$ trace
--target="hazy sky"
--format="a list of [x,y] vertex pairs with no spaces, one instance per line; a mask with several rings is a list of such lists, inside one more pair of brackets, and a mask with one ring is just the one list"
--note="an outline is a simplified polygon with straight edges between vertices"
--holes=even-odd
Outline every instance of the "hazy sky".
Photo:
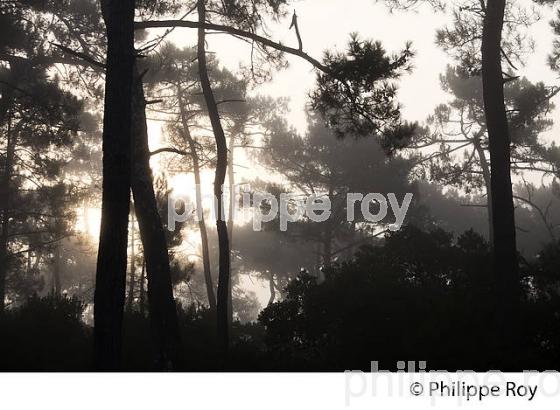
[[[364,38],[380,40],[388,51],[399,51],[407,41],[412,41],[417,54],[414,63],[415,68],[412,74],[403,77],[400,86],[399,99],[404,107],[404,117],[408,120],[424,120],[437,104],[445,101],[446,96],[439,87],[439,76],[451,60],[434,43],[436,30],[449,22],[449,17],[425,7],[413,12],[398,12],[391,14],[384,5],[371,0],[301,0],[294,3],[294,7],[299,17],[299,23],[305,52],[319,59],[325,49],[343,50],[351,32],[357,32]],[[314,84],[314,74],[310,64],[296,57],[289,57],[290,67],[275,74],[273,81],[257,88],[255,92],[275,96],[289,97],[291,101],[290,122],[301,129],[305,124],[304,108],[307,94]],[[550,85],[559,84],[556,75],[546,66],[546,56],[550,52],[553,38],[548,22],[552,17],[551,10],[544,13],[542,20],[533,27],[532,32],[536,42],[535,52],[527,62],[527,66],[521,69],[519,73],[534,81],[541,80]],[[212,35],[209,40],[209,51],[215,52],[224,65],[234,70],[243,61],[249,61],[250,48],[242,42],[224,35]],[[278,24],[271,24],[269,31],[273,39],[288,45],[297,46],[295,32],[288,30],[291,16]],[[191,45],[195,43],[195,31],[191,29],[177,29],[172,38],[179,44]]]

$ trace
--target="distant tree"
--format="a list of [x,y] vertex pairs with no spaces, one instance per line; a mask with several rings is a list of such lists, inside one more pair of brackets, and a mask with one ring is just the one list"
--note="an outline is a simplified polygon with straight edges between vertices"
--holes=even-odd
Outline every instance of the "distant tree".
[[[403,145],[417,155],[415,159],[418,177],[427,177],[434,181],[464,189],[467,193],[480,191],[488,198],[487,203],[491,204],[490,161],[488,153],[488,136],[482,98],[482,85],[480,78],[467,75],[458,68],[448,67],[446,74],[441,76],[442,88],[454,97],[449,103],[439,105],[427,121],[428,128],[412,134],[412,139]],[[546,87],[543,83],[533,84],[526,79],[520,79],[505,84],[505,96],[512,139],[512,171],[517,174],[528,170],[539,171],[547,166],[547,160],[541,153],[546,147],[539,138],[542,132],[549,130],[553,123],[548,114],[555,108],[551,99],[558,93],[559,89]],[[492,215],[490,206],[488,214],[489,237],[492,242]]]
[[[180,49],[170,44],[165,44],[159,51],[157,56],[145,63],[152,67],[145,81],[150,85],[152,94],[162,102],[153,109],[153,113],[163,115],[168,124],[166,128],[170,147],[163,148],[159,151],[171,154],[168,166],[175,172],[193,172],[195,184],[195,202],[199,220],[198,225],[201,237],[203,268],[210,308],[215,311],[216,305],[212,274],[205,213],[203,209],[201,173],[204,168],[215,164],[215,145],[204,140],[204,136],[200,131],[206,128],[206,109],[202,96],[196,60],[196,51],[189,48]],[[238,117],[237,113],[244,110],[236,106],[243,106],[245,102],[246,82],[237,78],[225,69],[219,69],[217,59],[211,59],[208,63],[210,67],[211,79],[224,123],[231,124]],[[238,141],[240,137],[236,131],[228,132],[230,141]],[[229,155],[229,163],[232,164],[233,155]]]
[[274,230],[265,230],[258,232],[254,232],[252,225],[248,224],[237,228],[236,233],[236,240],[232,249],[234,266],[242,273],[248,275],[255,274],[262,280],[267,283],[270,294],[268,304],[275,302],[283,296],[285,288],[288,284],[302,269],[312,272],[317,270],[315,248],[314,244],[294,240],[290,236]]
[[[0,313],[4,310],[6,295],[6,284],[11,282],[10,291],[15,291],[11,285],[36,282],[32,287],[40,285],[37,270],[22,269],[22,264],[38,266],[48,247],[62,238],[66,231],[61,222],[67,217],[64,207],[54,204],[53,200],[64,201],[67,187],[61,182],[61,170],[72,148],[72,138],[79,130],[81,107],[79,100],[61,89],[58,78],[49,79],[44,67],[37,66],[25,59],[20,59],[0,68],[0,106],[2,134],[0,142],[2,175],[0,190],[1,205],[0,266]],[[31,57],[39,51],[31,37],[28,42],[22,40],[21,44],[6,45],[5,50],[9,53],[24,49]],[[31,275],[24,282],[17,272],[26,272]]]
[[[328,267],[333,259],[343,253],[350,254],[352,249],[365,242],[386,229],[394,220],[393,214],[378,223],[371,223],[363,218],[359,204],[354,206],[354,221],[348,221],[347,193],[359,193],[366,195],[372,192],[381,193],[394,193],[401,202],[405,193],[412,189],[407,180],[411,165],[404,159],[397,157],[389,158],[374,138],[356,140],[352,138],[340,139],[333,132],[323,125],[321,117],[310,114],[308,118],[308,130],[306,136],[300,136],[292,129],[287,128],[286,122],[278,120],[265,143],[260,156],[262,163],[273,171],[282,174],[288,183],[284,190],[297,192],[305,196],[315,195],[319,198],[327,197],[331,204],[331,214],[327,221],[319,223],[303,220],[289,225],[287,233],[295,239],[304,242],[310,241],[319,244],[322,263]],[[379,207],[372,204],[372,213]],[[278,219],[273,224],[278,230]]]

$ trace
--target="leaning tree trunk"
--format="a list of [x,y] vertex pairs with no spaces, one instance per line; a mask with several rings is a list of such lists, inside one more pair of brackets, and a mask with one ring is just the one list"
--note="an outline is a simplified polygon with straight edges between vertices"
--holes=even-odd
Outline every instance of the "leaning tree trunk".
[[155,349],[155,366],[159,369],[170,369],[176,357],[179,340],[179,335],[176,305],[174,299],[166,237],[158,210],[157,202],[153,186],[153,178],[149,163],[150,156],[145,109],[146,105],[143,88],[142,79],[135,65],[134,70],[133,99],[132,104],[133,116],[132,121],[133,143],[133,166],[132,189],[134,198],[135,210],[144,252],[148,285],[148,299],[150,323]]
[[128,218],[130,201],[131,163],[131,120],[132,78],[134,59],[134,18],[135,4],[134,0],[106,0],[101,2],[107,33],[107,50],[105,96],[103,135],[103,168],[102,211],[94,302],[94,355],[95,367],[99,370],[117,370],[120,365],[122,342],[122,322],[125,298],[127,255]]
[[204,214],[202,199],[200,167],[198,153],[195,141],[190,132],[184,105],[182,99],[182,90],[179,85],[177,88],[182,128],[182,136],[189,146],[190,153],[193,166],[193,171],[195,182],[195,197],[199,230],[201,238],[201,243],[203,267],[207,297],[211,312],[216,313],[216,300],[211,271],[210,255],[208,237]]
[[493,244],[494,270],[496,281],[496,291],[498,338],[498,343],[510,347],[514,346],[517,330],[520,290],[517,255],[513,196],[510,169],[510,141],[503,89],[504,82],[501,64],[501,40],[504,18],[505,0],[493,0],[487,2],[482,41],[482,71],[484,107],[489,139],[491,174],[492,210],[494,239]]
[[272,305],[274,303],[276,296],[276,289],[274,281],[274,273],[272,272],[270,272],[269,277],[269,287],[270,295],[268,303],[268,306]]
[[199,20],[197,53],[198,57],[199,74],[204,97],[207,107],[216,143],[217,153],[217,159],[214,186],[214,197],[217,204],[216,211],[216,219],[219,249],[219,271],[217,301],[217,326],[218,344],[222,353],[226,358],[229,344],[228,295],[230,275],[230,253],[227,224],[224,219],[223,186],[227,170],[228,158],[226,137],[220,119],[219,113],[208,75],[205,47],[205,30],[204,25],[206,18],[206,9],[205,0],[199,0],[197,4]]

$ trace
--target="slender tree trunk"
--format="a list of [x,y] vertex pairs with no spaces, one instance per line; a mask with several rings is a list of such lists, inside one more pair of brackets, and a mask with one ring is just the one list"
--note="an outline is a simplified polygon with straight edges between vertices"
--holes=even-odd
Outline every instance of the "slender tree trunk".
[[103,140],[103,167],[102,212],[94,301],[94,359],[96,370],[117,370],[120,366],[122,343],[122,322],[125,298],[127,258],[127,236],[131,179],[131,122],[132,78],[134,59],[134,18],[135,4],[134,0],[102,0],[101,5],[107,31],[107,52]]
[[503,89],[504,83],[501,64],[501,40],[504,18],[505,0],[487,1],[482,42],[482,71],[484,107],[489,137],[491,172],[492,209],[494,238],[493,246],[494,264],[497,292],[496,296],[497,310],[498,342],[503,345],[512,347],[517,337],[517,330],[520,290],[516,244],[513,195],[510,171],[510,141]]
[[[234,169],[233,167],[235,143],[235,131],[231,131],[229,138],[229,149],[228,172],[229,198],[228,196],[228,222],[227,220],[229,245],[230,249],[233,249],[233,238],[234,222],[233,218],[235,195],[234,196],[235,184]],[[234,271],[231,269],[228,285],[228,313],[229,327],[233,322],[233,293],[232,284]]]
[[323,232],[323,250],[322,248],[323,256],[323,265],[328,268],[331,264],[332,256],[332,234],[330,225],[329,221],[325,221],[325,228]]
[[195,182],[195,197],[197,212],[198,225],[201,238],[201,242],[203,266],[203,270],[209,306],[212,312],[216,313],[216,300],[211,270],[210,255],[207,230],[206,226],[202,201],[201,183],[200,166],[197,148],[195,141],[190,132],[186,112],[182,98],[182,90],[179,84],[177,88],[182,127],[182,136],[189,146],[190,153],[193,166],[193,171]]
[[488,229],[489,239],[489,243],[494,244],[493,224],[492,201],[491,176],[491,172],[490,167],[486,158],[484,150],[481,145],[479,138],[474,138],[473,143],[478,155],[482,170],[483,177],[485,184],[487,200]]
[[176,304],[174,298],[166,236],[158,210],[157,202],[153,186],[153,178],[149,163],[150,155],[148,143],[148,135],[145,111],[145,100],[142,81],[135,64],[134,71],[133,96],[132,106],[133,112],[132,126],[133,138],[133,166],[132,189],[134,198],[135,210],[145,257],[148,283],[148,294],[149,314],[156,353],[156,367],[161,370],[168,369],[172,366],[178,352],[179,336]]
[[[332,257],[332,238],[333,234],[332,229],[331,219],[326,220],[328,221],[323,222],[324,226],[323,237],[323,263],[325,267],[329,267],[331,265]],[[332,186],[330,186],[328,196],[332,204],[333,202],[333,196],[334,194]]]
[[2,193],[2,214],[0,240],[0,316],[4,313],[5,308],[6,288],[6,283],[8,271],[8,255],[9,233],[9,221],[11,201],[11,181],[13,162],[15,151],[15,143],[11,128],[11,121],[9,120],[7,125],[6,140],[6,157],[0,193]]
[[351,222],[351,228],[350,245],[349,245],[347,250],[346,257],[349,261],[350,260],[354,257],[354,250],[355,246],[353,245],[356,241],[356,222],[355,220]]
[[145,313],[145,284],[146,274],[145,270],[146,266],[145,260],[143,257],[142,266],[142,267],[140,279],[140,287],[139,306],[140,312],[143,317]]
[[276,291],[274,281],[274,273],[272,272],[270,272],[269,279],[269,285],[270,295],[268,303],[268,305],[270,305],[274,303],[276,295]]
[[62,246],[60,241],[56,243],[54,253],[53,276],[52,290],[54,295],[59,296],[61,293],[61,248]]
[[135,284],[136,279],[135,275],[136,271],[135,250],[135,210],[134,205],[132,205],[131,220],[131,252],[130,269],[129,286],[129,290],[127,302],[127,310],[132,311],[133,302],[134,298]]
[[229,138],[229,149],[228,172],[229,197],[228,206],[228,218],[227,222],[228,228],[228,236],[229,240],[230,248],[233,248],[233,236],[234,222],[233,217],[235,202],[235,197],[234,193],[235,187],[234,162],[235,136],[235,132],[231,131]]
[[[217,160],[214,184],[214,194],[216,205],[217,228],[219,248],[219,273],[217,299],[217,327],[218,343],[226,359],[229,346],[228,294],[230,275],[230,252],[227,225],[224,219],[223,205],[223,187],[227,170],[228,158],[226,137],[220,119],[219,113],[208,75],[205,48],[205,28],[200,24],[198,31],[198,50],[197,50],[200,80],[216,143],[217,153]],[[199,19],[199,23],[206,23],[206,7],[205,0],[199,0],[197,6]]]

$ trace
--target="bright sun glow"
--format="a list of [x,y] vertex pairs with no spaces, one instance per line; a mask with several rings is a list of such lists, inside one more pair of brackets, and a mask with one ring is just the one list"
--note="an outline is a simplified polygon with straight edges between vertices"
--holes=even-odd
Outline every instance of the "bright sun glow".
[[93,207],[87,207],[78,212],[78,217],[76,223],[76,230],[82,234],[87,235],[93,240],[97,241],[99,236],[100,227],[101,221],[101,209]]

